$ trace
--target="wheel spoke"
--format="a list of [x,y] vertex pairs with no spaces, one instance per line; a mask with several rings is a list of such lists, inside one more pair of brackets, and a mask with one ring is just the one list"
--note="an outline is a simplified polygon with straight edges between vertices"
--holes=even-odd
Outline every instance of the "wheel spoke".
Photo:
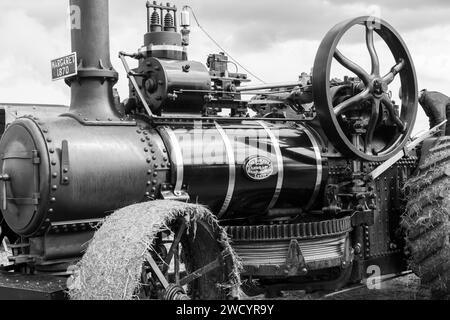
[[180,273],[179,275],[180,269],[180,261],[179,250],[179,246],[178,244],[175,250],[174,259],[174,264],[175,282],[177,284],[179,284],[180,278]]
[[180,226],[169,250],[167,256],[165,260],[165,264],[163,268],[163,271],[164,275],[168,271],[170,263],[177,248],[183,234],[186,229],[186,223],[184,220],[183,222]]
[[375,47],[374,42],[374,30],[373,26],[366,26],[366,44],[371,58],[372,70],[372,75],[380,76],[379,75],[380,71],[380,67],[379,60]]
[[400,132],[404,132],[406,128],[406,126],[405,124],[399,117],[395,112],[394,107],[389,97],[386,96],[388,95],[383,95],[381,99],[383,100],[381,100],[383,104],[387,109],[390,116],[392,120],[398,127],[400,131]]
[[165,289],[169,288],[169,284],[167,280],[162,272],[156,263],[150,253],[145,256],[145,258],[149,263],[152,270],[164,288]]
[[229,253],[228,249],[225,249],[217,259],[210,263],[196,270],[188,275],[182,279],[180,281],[179,286],[183,286],[201,277],[205,274],[221,266],[222,263],[224,258],[229,255]]
[[402,59],[400,59],[398,63],[393,67],[392,67],[390,72],[383,77],[383,81],[388,84],[392,83],[392,82],[395,78],[396,75],[403,69],[405,65],[405,61]]
[[146,267],[143,263],[141,277],[141,284],[144,291],[145,296],[149,296],[150,295],[150,291],[148,277],[148,273],[146,269]]
[[336,49],[334,54],[334,58],[342,65],[349,70],[356,74],[364,83],[367,86],[369,82],[370,78],[369,74],[361,67],[346,57],[337,49]]
[[337,106],[334,109],[336,115],[340,115],[345,112],[356,103],[358,103],[362,102],[370,97],[370,93],[369,89],[365,89],[364,91],[348,99],[341,103]]
[[372,148],[373,137],[376,127],[376,125],[379,119],[380,111],[380,100],[378,99],[374,99],[372,103],[372,111],[370,120],[368,126],[365,138],[365,149],[366,153],[370,153],[371,154],[373,153]]

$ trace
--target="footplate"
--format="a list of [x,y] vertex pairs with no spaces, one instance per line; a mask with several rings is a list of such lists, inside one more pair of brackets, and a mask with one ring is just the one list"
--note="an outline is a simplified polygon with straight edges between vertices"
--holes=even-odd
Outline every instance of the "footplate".
[[66,288],[66,278],[61,277],[38,275],[25,275],[16,273],[4,272],[0,272],[0,296],[2,300],[65,300],[67,297],[65,292]]

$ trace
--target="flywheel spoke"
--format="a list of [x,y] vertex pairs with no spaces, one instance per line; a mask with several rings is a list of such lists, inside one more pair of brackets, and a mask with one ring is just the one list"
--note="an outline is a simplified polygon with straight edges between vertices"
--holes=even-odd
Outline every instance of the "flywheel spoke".
[[395,112],[394,107],[390,99],[387,95],[384,94],[381,99],[381,100],[383,104],[386,108],[387,109],[391,119],[398,127],[400,131],[400,132],[404,132],[405,128],[406,130],[406,126],[405,124],[399,117]]
[[365,140],[365,149],[366,153],[373,153],[372,146],[373,138],[377,123],[379,119],[380,111],[380,100],[375,98],[372,102],[372,111],[370,120],[367,129]]
[[390,72],[384,76],[382,80],[386,83],[388,84],[392,83],[395,78],[396,75],[403,69],[405,65],[405,61],[402,59],[400,59],[398,63],[393,67],[392,67]]
[[357,64],[346,57],[337,49],[336,49],[334,54],[334,58],[342,65],[349,70],[356,74],[364,83],[367,86],[370,80],[370,77],[368,73],[361,67]]
[[380,67],[379,60],[375,47],[374,42],[374,29],[373,25],[366,25],[366,44],[371,58],[372,70],[372,75],[373,75],[379,76],[380,71]]
[[340,115],[344,113],[355,104],[358,103],[362,102],[366,100],[371,97],[370,91],[369,89],[365,89],[364,91],[348,99],[341,103],[337,106],[334,109],[336,115]]

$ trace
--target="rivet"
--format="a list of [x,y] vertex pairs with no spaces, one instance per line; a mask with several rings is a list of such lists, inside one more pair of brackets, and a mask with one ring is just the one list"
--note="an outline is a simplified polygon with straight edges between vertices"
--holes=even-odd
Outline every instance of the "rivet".
[[147,136],[144,138],[148,141],[151,139],[149,138],[151,137]]
[[170,165],[172,164],[168,163],[166,164],[167,168],[170,168],[172,166]]
[[89,119],[88,118],[84,118],[84,121],[88,121]]
[[155,156],[153,156],[152,159],[155,160],[158,158]]
[[142,126],[139,127],[141,131],[142,130],[146,129]]
[[149,158],[146,159],[147,163],[151,163],[151,159]]
[[55,192],[58,188],[58,186],[57,185],[53,185],[52,188]]
[[63,180],[65,183],[69,182],[69,178],[68,177],[64,177]]
[[146,152],[149,152],[149,149],[148,148],[144,148],[145,153]]
[[141,142],[146,142],[146,139],[145,138],[141,138]]
[[53,196],[50,200],[50,202],[55,203],[56,202],[56,198],[54,197]]
[[46,133],[50,132],[46,129],[43,129],[44,134],[45,133]]
[[167,153],[167,151],[164,147],[163,152],[163,153]]
[[143,133],[144,135],[148,135],[148,132],[144,131]]
[[157,184],[157,180],[153,180],[152,182],[155,186]]
[[48,211],[48,213],[52,214],[54,211],[53,207],[52,209],[51,207]]
[[151,195],[149,194],[151,193],[147,192],[146,191],[145,196],[149,197]]
[[165,168],[165,164],[163,162],[161,165],[161,168]]
[[157,177],[158,175],[157,171],[156,173],[155,171],[153,174],[154,177]]
[[148,175],[152,174],[152,170],[148,170],[147,173]]
[[147,181],[147,185],[150,186],[151,184],[151,182],[149,181]]
[[164,156],[163,161],[167,161],[168,159],[169,158],[165,157]]
[[56,172],[52,174],[53,178],[57,178],[58,176],[58,174]]
[[151,149],[151,153],[155,153],[155,150],[153,149]]
[[52,147],[49,151],[52,155],[55,151]]
[[54,160],[52,160],[51,164],[54,166],[56,166],[57,162]]
[[65,168],[63,170],[64,173],[68,173],[69,169]]
[[154,167],[157,168],[159,167],[158,164],[154,164]]
[[149,147],[153,147],[153,143],[150,142],[148,143]]
[[156,188],[154,187],[150,190],[153,192],[157,191],[156,190]]
[[52,139],[51,138],[47,138],[47,142],[50,143],[52,142]]

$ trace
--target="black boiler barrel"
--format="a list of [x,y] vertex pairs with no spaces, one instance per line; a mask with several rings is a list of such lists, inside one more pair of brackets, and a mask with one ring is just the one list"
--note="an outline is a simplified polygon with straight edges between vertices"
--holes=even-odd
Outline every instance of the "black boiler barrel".
[[160,126],[158,129],[169,152],[172,164],[172,183],[175,187],[175,191],[187,191],[191,201],[208,205],[220,218],[262,214],[273,208],[300,208],[306,211],[313,208],[327,178],[327,160],[321,154],[321,144],[315,132],[306,126],[292,125],[274,125],[264,122],[244,121],[233,123],[216,123],[197,122],[191,125],[175,126]]

